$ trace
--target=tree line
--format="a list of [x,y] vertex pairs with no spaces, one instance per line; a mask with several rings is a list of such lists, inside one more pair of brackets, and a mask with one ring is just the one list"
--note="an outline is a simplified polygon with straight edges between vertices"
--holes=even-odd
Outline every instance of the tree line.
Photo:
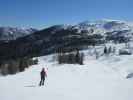
[[23,58],[20,58],[15,60],[13,59],[5,61],[0,62],[0,74],[5,75],[12,74],[16,74],[18,72],[22,72],[27,68],[32,65],[34,65],[38,63],[38,59],[26,58],[27,57]]

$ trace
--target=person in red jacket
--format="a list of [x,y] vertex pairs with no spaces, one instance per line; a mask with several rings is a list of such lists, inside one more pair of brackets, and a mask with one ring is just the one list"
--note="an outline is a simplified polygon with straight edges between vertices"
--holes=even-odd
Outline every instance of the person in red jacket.
[[47,74],[45,68],[42,68],[41,73],[40,71],[41,80],[39,85],[41,86],[44,85],[45,77],[47,77]]

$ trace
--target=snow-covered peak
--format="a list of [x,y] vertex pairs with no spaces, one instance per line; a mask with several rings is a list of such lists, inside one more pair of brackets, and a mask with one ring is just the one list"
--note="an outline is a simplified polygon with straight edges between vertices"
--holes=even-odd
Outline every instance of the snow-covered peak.
[[11,27],[0,27],[0,40],[13,40],[19,37],[22,37],[28,35],[37,31],[37,29],[30,28],[28,29],[23,28]]
[[85,21],[81,22],[73,27],[77,29],[80,31],[84,30],[88,30],[88,32],[93,29],[94,30],[93,34],[100,34],[98,33],[103,34],[107,32],[118,31],[128,30],[133,31],[133,23],[131,22],[117,20],[103,19],[102,20],[90,21]]

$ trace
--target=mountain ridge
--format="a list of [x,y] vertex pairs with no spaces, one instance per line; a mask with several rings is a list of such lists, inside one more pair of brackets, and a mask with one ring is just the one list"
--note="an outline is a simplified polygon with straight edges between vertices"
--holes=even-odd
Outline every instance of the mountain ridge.
[[8,41],[17,39],[17,38],[25,36],[33,33],[39,30],[32,28],[26,28],[28,29],[24,28],[12,27],[9,26],[5,27],[3,27],[1,25],[0,30],[0,40],[3,41]]
[[8,43],[1,43],[0,46],[1,49],[0,54],[0,59],[5,59],[14,57],[18,56],[16,57],[33,56],[31,57],[38,56],[42,56],[47,54],[54,53],[60,49],[63,48],[72,49],[70,48],[85,49],[90,45],[97,45],[104,44],[107,42],[124,43],[128,42],[133,40],[133,26],[127,22],[117,21],[103,21],[102,23],[96,22],[92,24],[86,23],[79,24],[73,25],[56,25],[37,31],[32,34],[27,35],[23,37],[18,38],[15,40],[13,40]]

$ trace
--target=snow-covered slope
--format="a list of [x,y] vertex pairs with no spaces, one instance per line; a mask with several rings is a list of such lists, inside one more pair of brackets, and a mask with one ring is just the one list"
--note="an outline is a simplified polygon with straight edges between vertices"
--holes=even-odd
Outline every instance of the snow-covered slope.
[[[133,66],[133,56],[116,56],[110,57],[104,56],[97,60],[96,60],[94,56],[90,56],[90,50],[85,50],[87,51],[82,51],[86,54],[85,58],[84,65],[80,65],[66,64],[59,65],[55,60],[55,55],[52,55],[43,57],[39,57],[39,64],[31,67],[24,72],[9,76],[4,77],[0,77],[0,96],[1,100],[44,100],[42,99],[51,100],[103,100],[132,100],[133,98],[133,79],[127,79],[126,80],[124,71],[125,72],[128,70],[133,71],[131,66]],[[45,81],[45,85],[41,87],[38,86],[40,79],[40,72],[42,68],[43,67],[48,68],[47,72],[48,76]]]
[[14,40],[19,37],[22,37],[28,35],[37,31],[37,29],[30,28],[28,29],[21,28],[13,27],[0,27],[0,40],[5,40],[6,41],[10,40]]
[[79,31],[86,30],[88,30],[88,32],[91,32],[92,29],[94,31],[92,33],[98,34],[102,34],[107,32],[116,31],[128,30],[133,31],[133,23],[131,22],[122,21],[116,20],[111,20],[103,19],[105,20],[91,21],[85,21],[80,23],[76,25],[75,26],[76,29],[79,29]]

